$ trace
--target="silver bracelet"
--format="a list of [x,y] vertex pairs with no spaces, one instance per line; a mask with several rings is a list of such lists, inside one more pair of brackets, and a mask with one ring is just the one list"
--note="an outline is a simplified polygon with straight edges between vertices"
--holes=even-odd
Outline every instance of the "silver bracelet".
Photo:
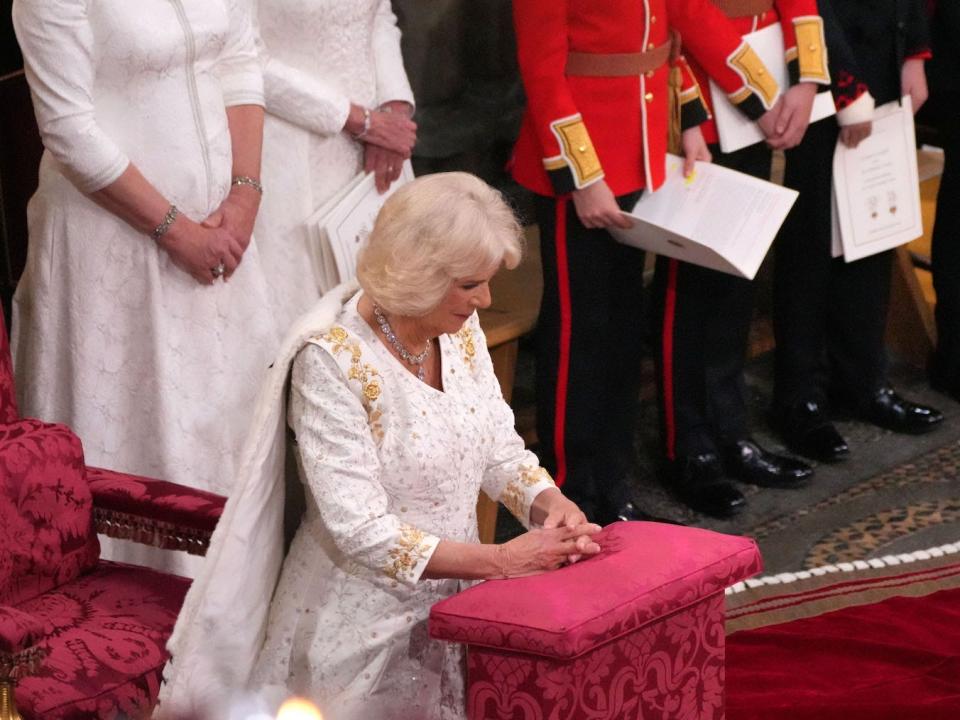
[[158,240],[168,231],[179,214],[179,209],[174,205],[172,203],[159,225],[152,231],[151,236],[154,241]]
[[247,176],[234,176],[230,184],[234,186],[241,185],[246,185],[251,187],[258,191],[262,196],[263,192],[263,188],[261,182],[255,178]]
[[353,138],[357,140],[361,140],[367,135],[371,128],[372,120],[371,110],[369,108],[363,107],[364,117],[363,129],[359,133],[353,134]]

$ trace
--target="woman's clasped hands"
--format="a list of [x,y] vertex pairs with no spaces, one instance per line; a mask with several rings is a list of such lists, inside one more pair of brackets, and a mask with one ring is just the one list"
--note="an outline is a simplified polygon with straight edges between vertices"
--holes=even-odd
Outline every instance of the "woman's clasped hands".
[[158,242],[162,249],[168,254],[175,265],[192,276],[199,283],[209,285],[221,277],[226,281],[235,272],[250,241],[259,204],[259,193],[252,188],[235,185],[218,209],[199,224],[180,214],[168,232]]
[[564,565],[575,563],[585,557],[597,554],[602,548],[592,537],[602,529],[599,525],[588,522],[585,515],[574,502],[568,499],[558,490],[554,488],[542,492],[536,499],[531,510],[531,522],[534,528],[512,540],[497,546],[497,554],[500,577],[521,577],[556,569]]

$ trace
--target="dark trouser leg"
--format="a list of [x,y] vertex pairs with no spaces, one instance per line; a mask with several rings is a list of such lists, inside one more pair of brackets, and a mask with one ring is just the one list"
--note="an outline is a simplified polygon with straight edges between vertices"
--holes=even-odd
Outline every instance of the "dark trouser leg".
[[774,402],[789,407],[810,399],[821,401],[825,399],[824,377],[832,268],[835,262],[831,256],[832,159],[839,127],[829,118],[810,125],[800,146],[786,152],[785,185],[799,191],[799,196],[775,241],[774,326],[776,344]]
[[[954,116],[940,123],[939,128],[945,152],[943,173],[941,177],[932,242],[933,281],[937,300],[935,314],[938,341],[933,370],[935,379],[945,383],[948,389],[960,390],[960,165],[960,129]],[[960,104],[960,97],[955,97],[952,102]]]
[[828,352],[831,369],[831,384],[839,395],[859,403],[868,401],[886,381],[886,360],[884,340],[890,289],[893,251],[889,251],[864,258],[851,263],[845,263],[842,258],[835,259],[829,297]]
[[[754,283],[737,277],[666,258],[658,258],[655,286],[659,324],[657,355],[660,405],[665,455],[669,461],[684,455],[694,455],[716,450],[716,443],[727,444],[748,437],[747,412],[744,396],[742,374],[754,299]],[[771,153],[765,146],[761,145],[724,155],[717,147],[712,148],[717,163],[762,178],[769,178]]]
[[[536,198],[536,211],[541,233],[544,291],[537,333],[537,423],[543,463],[563,486],[564,492],[579,504],[618,505],[628,499],[623,475],[632,455],[633,424],[639,393],[643,252],[617,244],[605,230],[584,229],[570,199]],[[620,198],[623,206],[633,201],[636,195]]]

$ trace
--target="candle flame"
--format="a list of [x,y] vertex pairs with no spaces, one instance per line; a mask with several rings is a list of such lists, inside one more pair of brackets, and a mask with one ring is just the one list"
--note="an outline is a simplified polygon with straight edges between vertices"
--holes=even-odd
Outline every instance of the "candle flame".
[[275,720],[323,720],[322,712],[311,702],[305,698],[293,697],[285,701],[280,707]]

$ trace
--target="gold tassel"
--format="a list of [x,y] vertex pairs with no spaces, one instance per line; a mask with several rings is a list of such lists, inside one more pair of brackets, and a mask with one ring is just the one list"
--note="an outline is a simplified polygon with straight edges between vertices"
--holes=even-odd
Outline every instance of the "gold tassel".
[[681,53],[681,36],[676,30],[671,30],[670,35],[671,46],[670,61],[671,67],[668,79],[668,152],[681,155],[681,96],[683,79],[682,72],[677,62]]

